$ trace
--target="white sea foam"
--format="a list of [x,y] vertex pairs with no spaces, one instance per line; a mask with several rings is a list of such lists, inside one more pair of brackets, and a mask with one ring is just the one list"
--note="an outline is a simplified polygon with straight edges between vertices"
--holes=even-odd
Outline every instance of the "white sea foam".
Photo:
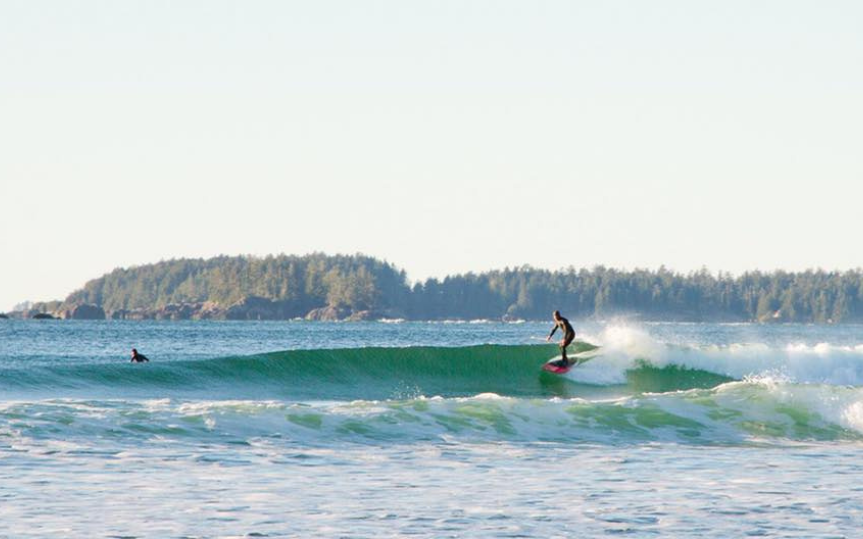
[[604,385],[625,383],[627,370],[637,368],[641,361],[660,368],[670,365],[707,371],[737,379],[761,375],[781,376],[790,381],[800,383],[863,386],[863,345],[846,346],[823,343],[812,345],[794,343],[781,347],[773,347],[760,343],[742,343],[720,346],[716,345],[700,347],[673,345],[659,342],[637,326],[611,325],[595,335],[582,335],[584,339],[601,345],[601,359],[592,361],[572,370],[567,377],[579,382]]

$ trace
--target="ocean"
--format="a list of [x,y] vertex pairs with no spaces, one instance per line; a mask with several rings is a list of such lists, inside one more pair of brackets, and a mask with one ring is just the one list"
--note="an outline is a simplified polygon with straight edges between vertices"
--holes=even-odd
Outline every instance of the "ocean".
[[[863,516],[863,326],[643,323],[620,320],[575,323],[578,339],[601,346],[596,357],[559,377],[539,368],[558,351],[543,341],[552,323],[445,322],[424,323],[20,321],[0,319],[0,537],[213,538],[236,537],[647,537],[861,537]],[[131,347],[150,357],[149,364],[129,364]]]

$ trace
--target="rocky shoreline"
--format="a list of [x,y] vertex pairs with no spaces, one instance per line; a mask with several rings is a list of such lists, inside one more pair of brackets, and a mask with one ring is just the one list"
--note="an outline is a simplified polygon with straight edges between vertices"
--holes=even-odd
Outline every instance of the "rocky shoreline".
[[61,305],[57,309],[49,310],[36,308],[23,311],[15,311],[0,315],[0,318],[25,319],[109,320],[290,320],[301,319],[319,321],[364,321],[405,318],[404,313],[393,310],[389,311],[356,310],[332,305],[303,309],[288,301],[274,301],[262,297],[250,296],[236,303],[226,306],[213,302],[169,304],[159,308],[147,309],[121,309],[107,312],[100,306],[91,304]]

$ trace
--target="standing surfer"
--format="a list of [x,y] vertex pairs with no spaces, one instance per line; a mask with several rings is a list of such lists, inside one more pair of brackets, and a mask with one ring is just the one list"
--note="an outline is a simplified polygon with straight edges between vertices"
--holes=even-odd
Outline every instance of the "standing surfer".
[[563,337],[559,344],[561,350],[562,362],[562,366],[568,366],[569,362],[566,353],[566,347],[575,339],[575,332],[568,320],[562,316],[558,310],[555,310],[553,314],[554,326],[547,338],[547,341],[550,341],[552,337],[559,327],[563,332]]

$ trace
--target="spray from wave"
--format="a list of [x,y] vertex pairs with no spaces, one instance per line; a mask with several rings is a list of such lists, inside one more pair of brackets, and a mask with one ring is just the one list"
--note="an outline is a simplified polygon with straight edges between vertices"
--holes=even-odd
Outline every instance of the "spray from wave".
[[781,347],[772,347],[759,343],[742,343],[725,346],[682,346],[659,342],[641,329],[623,325],[606,327],[600,334],[585,337],[601,345],[601,361],[592,361],[570,372],[570,380],[589,384],[604,385],[625,384],[633,371],[646,366],[656,369],[700,371],[735,380],[760,375],[780,377],[794,383],[863,386],[863,345],[840,346],[823,343],[811,346],[803,344],[791,344]]

